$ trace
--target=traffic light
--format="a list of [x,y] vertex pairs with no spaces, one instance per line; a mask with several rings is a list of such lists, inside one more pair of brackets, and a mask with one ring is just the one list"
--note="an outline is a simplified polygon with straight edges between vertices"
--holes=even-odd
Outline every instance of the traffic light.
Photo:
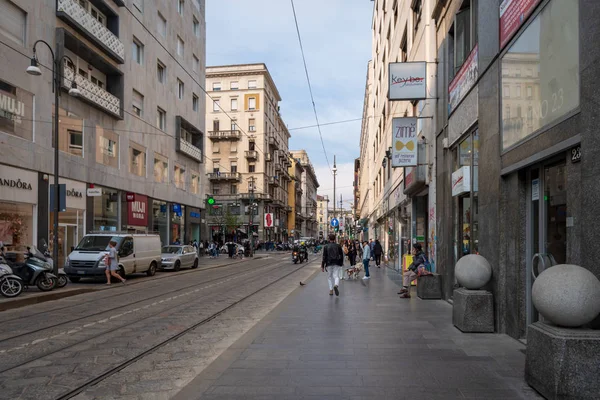
[[211,196],[209,196],[207,200],[207,204],[210,206],[213,206],[215,203],[215,199]]
[[337,226],[334,227],[334,231],[336,234],[339,230],[339,227]]

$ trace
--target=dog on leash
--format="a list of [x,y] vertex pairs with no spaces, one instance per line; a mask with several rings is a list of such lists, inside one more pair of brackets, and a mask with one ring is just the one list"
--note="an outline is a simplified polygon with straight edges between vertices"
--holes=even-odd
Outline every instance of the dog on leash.
[[360,272],[364,269],[363,268],[362,264],[358,263],[351,268],[346,269],[346,272],[348,276],[348,279],[359,279]]

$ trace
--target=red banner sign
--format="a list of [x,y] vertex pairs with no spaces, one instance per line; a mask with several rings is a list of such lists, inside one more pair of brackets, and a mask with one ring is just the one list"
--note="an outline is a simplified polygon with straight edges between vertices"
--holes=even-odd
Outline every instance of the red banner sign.
[[502,49],[507,44],[527,18],[529,17],[535,8],[542,0],[503,0],[500,5],[500,48]]
[[133,201],[127,203],[128,217],[128,224],[135,226],[147,226],[148,216],[148,205],[147,196],[136,194]]
[[133,193],[128,192],[127,194],[126,192],[126,200],[127,202],[131,202],[135,201],[135,194]]

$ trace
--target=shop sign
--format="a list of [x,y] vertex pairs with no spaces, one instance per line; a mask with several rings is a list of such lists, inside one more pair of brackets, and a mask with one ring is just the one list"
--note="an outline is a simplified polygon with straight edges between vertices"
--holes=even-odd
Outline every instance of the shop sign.
[[500,5],[499,9],[500,21],[500,48],[502,49],[510,40],[541,1],[542,0],[503,0]]
[[14,86],[4,81],[0,81],[0,130],[4,132],[30,140],[32,139],[32,116],[33,94],[20,88]]
[[536,201],[540,199],[540,180],[538,179],[533,179],[531,183],[531,185],[532,201]]
[[189,211],[188,216],[189,214],[189,222],[192,223],[200,223],[201,213],[199,209],[195,208],[191,208]]
[[83,193],[75,189],[67,189],[66,192],[66,196],[68,197],[83,198]]
[[136,197],[135,193],[129,193],[131,192],[127,193],[126,194],[126,202],[130,203],[135,201]]
[[172,206],[172,210],[175,215],[178,216],[182,216],[182,209],[181,204],[174,203]]
[[92,197],[97,197],[102,196],[102,189],[100,188],[88,188],[87,191],[87,196]]
[[267,228],[271,228],[274,226],[274,222],[273,213],[265,213],[264,218],[264,227]]
[[3,165],[0,165],[0,199],[17,203],[25,203],[36,204],[38,200],[36,195],[38,195],[36,182],[39,178],[37,173]]
[[398,63],[389,63],[389,89],[388,96],[389,100],[421,100],[426,98],[426,62],[402,62]]
[[470,166],[464,166],[452,173],[452,196],[457,196],[466,193],[470,192]]
[[128,224],[135,226],[147,226],[148,215],[148,211],[147,196],[136,194],[133,201],[127,203],[128,217]]
[[418,149],[417,142],[417,132],[416,128],[417,122],[417,118],[413,117],[407,118],[393,118],[392,125],[393,132],[392,155],[392,167],[396,167],[417,166],[417,153]]
[[198,212],[190,212],[190,217],[195,218],[200,218],[200,213]]
[[449,92],[448,113],[450,114],[458,105],[474,85],[478,78],[478,44],[473,49],[452,81],[449,86]]

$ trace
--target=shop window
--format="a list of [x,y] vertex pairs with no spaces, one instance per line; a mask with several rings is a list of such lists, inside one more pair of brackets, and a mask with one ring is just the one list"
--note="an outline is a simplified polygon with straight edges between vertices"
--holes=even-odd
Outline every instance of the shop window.
[[146,149],[142,146],[132,143],[129,148],[129,154],[130,158],[129,165],[129,172],[135,175],[145,177],[146,175]]
[[7,202],[0,202],[0,240],[6,248],[7,251],[18,250],[25,250],[16,246],[29,244],[33,242],[33,206],[28,204]]
[[94,206],[93,213],[94,211],[94,230],[107,231],[117,231],[118,221],[118,208],[119,200],[118,191],[116,190],[106,188],[102,188],[102,195],[93,198]]
[[118,149],[119,136],[115,133],[104,129],[100,126],[96,126],[96,162],[108,166],[115,168],[119,168]]
[[165,157],[155,152],[154,157],[154,181],[158,183],[168,183],[168,159]]
[[502,76],[502,98],[503,108],[516,107],[517,103],[532,108],[532,122],[529,126],[523,120],[518,121],[502,119],[502,144],[504,149],[510,148],[529,136],[566,117],[579,107],[580,88],[579,83],[579,2],[576,0],[550,1],[522,33],[501,59],[501,69],[517,72],[524,69],[527,73],[518,80],[527,87],[525,99],[517,99],[521,92],[510,98],[506,89],[517,82],[510,76]]

